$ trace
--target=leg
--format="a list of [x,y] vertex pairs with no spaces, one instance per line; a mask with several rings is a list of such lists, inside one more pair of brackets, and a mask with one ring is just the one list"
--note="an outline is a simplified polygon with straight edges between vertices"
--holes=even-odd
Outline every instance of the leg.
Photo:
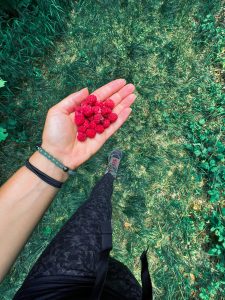
[[142,289],[141,286],[135,277],[132,273],[129,268],[119,261],[111,257],[109,259],[109,263],[107,275],[105,284],[105,288],[107,287],[111,289],[113,291],[120,291],[122,295],[126,295],[129,300],[141,300],[142,293]]
[[[45,277],[47,281],[47,276],[71,276],[95,278],[95,274],[96,264],[99,259],[99,253],[101,250],[101,223],[110,219],[112,214],[111,199],[113,188],[113,183],[119,163],[119,159],[113,160],[115,157],[111,156],[109,160],[109,166],[106,173],[93,189],[89,198],[75,213],[66,223],[44,251],[39,258],[29,273],[20,291],[20,295],[23,295],[22,290],[27,283],[34,282],[34,280]],[[115,164],[112,169],[111,164]]]
[[113,183],[114,179],[111,174],[105,174],[93,189],[89,198],[72,216],[65,224],[49,244],[35,264],[29,274],[29,278],[50,275],[76,275],[83,276],[90,275],[94,276],[95,267],[94,265],[97,255],[93,255],[98,253],[100,249],[100,228],[101,221],[105,220],[110,217],[112,212],[110,202],[113,189]]

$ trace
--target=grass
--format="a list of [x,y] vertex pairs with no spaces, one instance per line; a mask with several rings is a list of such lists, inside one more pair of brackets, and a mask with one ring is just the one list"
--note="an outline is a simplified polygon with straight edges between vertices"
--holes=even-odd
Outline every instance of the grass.
[[[209,256],[201,246],[205,241],[205,232],[196,228],[192,214],[212,205],[207,200],[204,177],[199,173],[195,158],[186,150],[185,145],[190,142],[187,135],[189,124],[203,118],[205,109],[210,106],[213,100],[208,88],[210,80],[216,80],[210,60],[210,44],[202,48],[196,45],[195,25],[209,14],[217,13],[222,5],[222,1],[125,1],[98,1],[94,2],[88,0],[76,2],[72,10],[63,8],[70,16],[59,38],[56,33],[60,28],[47,32],[44,38],[52,41],[51,47],[46,50],[40,31],[40,44],[36,41],[36,49],[42,53],[35,52],[33,57],[29,50],[26,54],[30,62],[29,69],[23,57],[14,59],[15,65],[11,62],[13,55],[9,52],[0,76],[7,82],[3,92],[5,106],[13,101],[15,118],[18,128],[18,133],[13,126],[11,130],[4,115],[3,124],[12,133],[2,145],[0,156],[2,169],[6,171],[1,176],[2,183],[23,164],[25,159],[34,151],[34,145],[40,141],[45,115],[50,107],[72,92],[88,86],[91,91],[116,78],[124,78],[136,86],[137,99],[133,107],[133,113],[129,120],[104,146],[94,157],[79,168],[77,177],[70,179],[59,193],[41,221],[0,288],[0,293],[4,300],[10,300],[25,278],[27,273],[49,242],[74,211],[84,202],[93,186],[104,172],[108,153],[112,148],[119,147],[125,152],[113,196],[113,222],[114,226],[112,255],[126,264],[140,281],[140,253],[149,245],[149,261],[156,299],[199,299],[199,289],[206,286],[213,271]],[[58,19],[65,23],[65,15],[59,11]],[[220,293],[208,299],[224,299]],[[24,28],[20,36],[29,41]],[[222,118],[218,118],[214,126],[219,126],[222,122]],[[18,60],[21,65],[21,69],[14,68]],[[24,23],[28,27],[32,26],[31,19],[27,24],[24,19]],[[9,75],[13,69],[15,73],[11,79]]]

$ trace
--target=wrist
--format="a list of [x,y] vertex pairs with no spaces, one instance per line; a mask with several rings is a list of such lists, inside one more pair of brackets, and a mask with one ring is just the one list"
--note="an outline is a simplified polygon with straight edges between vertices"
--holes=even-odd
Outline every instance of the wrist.
[[68,179],[69,175],[69,174],[61,169],[57,166],[51,161],[40,153],[38,152],[40,151],[35,151],[31,156],[29,159],[30,163],[34,165],[37,168],[51,177],[59,181],[64,182]]
[[71,169],[71,170],[75,170],[79,165],[80,164],[76,163],[74,157],[76,155],[72,155],[69,153],[73,151],[72,150],[68,151],[68,153],[60,151],[54,147],[48,144],[43,143],[42,142],[41,147],[55,158],[60,161],[63,165]]

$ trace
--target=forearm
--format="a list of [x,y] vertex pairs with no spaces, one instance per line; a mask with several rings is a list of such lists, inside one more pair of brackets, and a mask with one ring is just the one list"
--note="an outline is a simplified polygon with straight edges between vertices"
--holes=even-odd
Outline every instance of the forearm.
[[[40,219],[51,203],[55,195],[60,190],[45,182],[23,165],[1,188],[0,191],[0,282],[13,263]],[[68,175],[37,151],[28,160],[36,167],[50,176],[60,181],[67,181]]]

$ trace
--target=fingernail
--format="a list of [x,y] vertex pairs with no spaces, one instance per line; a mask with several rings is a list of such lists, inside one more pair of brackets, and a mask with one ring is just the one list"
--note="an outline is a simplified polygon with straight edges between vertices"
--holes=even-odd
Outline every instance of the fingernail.
[[126,83],[126,80],[123,78],[121,78],[117,79]]
[[86,87],[77,92],[77,94],[82,94],[86,88],[88,91],[88,88]]

